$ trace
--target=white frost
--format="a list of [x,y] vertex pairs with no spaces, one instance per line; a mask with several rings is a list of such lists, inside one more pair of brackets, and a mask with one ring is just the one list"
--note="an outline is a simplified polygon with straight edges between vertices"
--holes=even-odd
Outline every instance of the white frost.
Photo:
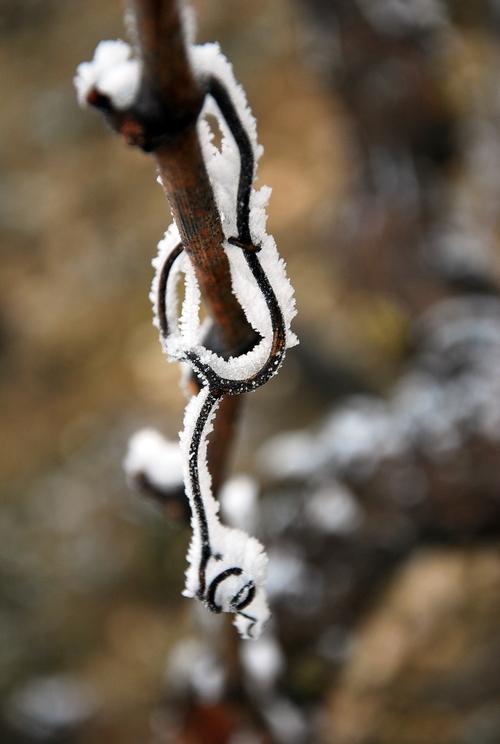
[[[239,149],[214,100],[207,96],[198,123],[198,131],[205,161],[221,220],[225,240],[222,246],[229,260],[233,290],[251,326],[261,335],[262,339],[249,353],[235,358],[224,359],[202,346],[206,324],[200,325],[199,310],[201,296],[195,273],[187,255],[181,254],[172,265],[167,285],[164,308],[158,308],[159,283],[165,263],[180,242],[177,226],[172,224],[159,244],[151,293],[156,325],[160,326],[159,313],[165,314],[168,325],[168,338],[161,338],[163,350],[171,360],[185,359],[187,351],[194,352],[219,375],[228,379],[243,380],[255,374],[262,368],[270,354],[273,333],[272,322],[266,301],[247,263],[243,250],[229,243],[229,239],[237,236],[237,202],[241,162]],[[251,482],[233,482],[224,489],[223,502],[232,528],[221,524],[218,513],[219,505],[212,495],[210,475],[207,466],[207,441],[217,406],[216,402],[201,434],[197,467],[203,510],[208,529],[211,555],[205,566],[205,594],[213,581],[216,586],[214,601],[223,611],[234,612],[233,598],[240,597],[250,583],[255,587],[255,596],[242,612],[235,612],[235,625],[243,637],[257,638],[270,614],[264,589],[268,559],[261,544],[239,528],[252,529],[255,522],[256,488]],[[274,240],[266,231],[267,207],[271,191],[265,186],[258,191],[251,190],[249,223],[252,240],[260,248],[258,258],[275,294],[283,316],[287,347],[295,345],[298,341],[290,328],[296,312],[293,290],[286,274],[285,264],[278,254]],[[184,596],[195,597],[201,593],[200,574],[203,547],[206,543],[191,484],[190,449],[196,426],[209,393],[208,385],[188,403],[180,439],[187,496],[190,500],[193,534],[189,549]],[[236,83],[231,66],[215,43],[201,46],[189,45],[189,55],[196,74],[200,77],[214,75],[225,85],[249,137],[254,157],[254,175],[262,149],[257,142],[256,125],[242,88]],[[222,136],[220,149],[212,144],[213,135],[207,120],[208,115],[216,117]],[[184,273],[185,291],[179,320],[177,283]],[[228,575],[219,583],[216,578],[234,566],[242,570],[241,575]]]
[[[240,168],[240,156],[238,148],[226,123],[213,100],[208,95],[198,122],[198,131],[207,168],[220,216],[225,239],[223,247],[229,260],[233,290],[251,326],[262,336],[262,340],[247,354],[232,358],[224,359],[201,346],[199,316],[199,296],[196,292],[197,285],[195,276],[188,271],[189,258],[185,258],[182,268],[186,275],[187,291],[184,299],[179,327],[164,346],[165,353],[175,359],[181,358],[187,350],[193,350],[222,377],[234,380],[245,379],[256,373],[264,364],[270,352],[272,336],[272,324],[266,302],[248,266],[242,249],[227,243],[228,239],[237,235],[237,196]],[[271,190],[264,186],[257,191],[252,189],[250,201],[250,231],[254,243],[261,246],[258,257],[275,293],[282,312],[286,329],[286,344],[288,348],[297,344],[297,338],[291,329],[291,323],[296,314],[294,292],[286,273],[285,263],[279,256],[274,239],[266,232],[267,208]],[[199,76],[214,75],[223,82],[227,89],[249,136],[255,160],[255,170],[263,149],[257,142],[255,119],[250,111],[243,89],[236,81],[230,64],[221,52],[218,43],[190,46],[190,57],[195,71]],[[178,233],[171,226],[159,244],[158,256],[155,262],[156,271],[151,296],[156,314],[156,291],[165,256],[178,243]],[[206,115],[215,116],[222,135],[220,150],[212,142],[213,137]],[[177,297],[172,292],[167,298],[167,314],[176,312]],[[193,290],[197,295],[193,302]]]
[[89,92],[93,89],[109,98],[114,108],[124,110],[130,107],[136,98],[139,88],[141,77],[141,64],[139,60],[132,58],[132,50],[129,44],[121,40],[101,41],[96,48],[92,62],[81,63],[78,67],[74,81],[80,105],[85,106]]
[[181,485],[183,481],[183,469],[182,456],[178,443],[167,440],[158,432],[152,429],[143,429],[134,434],[130,440],[127,454],[124,463],[124,468],[128,476],[133,477],[143,473],[156,486],[161,489],[170,489]]
[[[204,508],[209,528],[211,550],[213,554],[220,556],[218,560],[211,558],[207,564],[206,575],[207,587],[220,574],[226,570],[236,566],[242,569],[241,576],[231,576],[219,585],[215,599],[225,613],[233,611],[231,601],[250,579],[256,587],[255,597],[244,611],[256,620],[251,626],[247,618],[237,614],[234,623],[242,637],[254,639],[258,638],[270,614],[264,590],[267,570],[267,557],[260,542],[239,529],[232,528],[222,525],[218,516],[219,504],[212,495],[210,474],[207,465],[207,438],[212,429],[212,422],[217,407],[216,403],[202,433],[198,457],[198,467],[200,487]],[[203,389],[189,401],[185,411],[184,428],[180,435],[181,450],[183,454],[184,474],[186,493],[190,501],[192,517],[191,522],[193,533],[188,552],[188,564],[184,596],[195,597],[199,589],[199,569],[202,547],[202,538],[191,486],[189,471],[189,450],[195,427],[201,410],[209,394],[208,386]]]
[[[210,554],[205,567],[205,601],[226,612],[235,612],[235,624],[242,636],[257,638],[270,614],[264,589],[267,567],[267,557],[262,544],[237,527],[254,528],[256,489],[250,481],[234,483],[226,488],[224,501],[229,520],[235,527],[225,527],[218,518],[219,505],[212,495],[210,474],[207,467],[207,440],[218,403],[214,404],[200,439],[197,468],[206,531],[192,491],[192,473],[189,460],[191,444],[202,409],[209,393],[207,385],[187,405],[179,446],[166,440],[154,430],[144,430],[132,437],[124,465],[129,476],[144,473],[154,485],[163,488],[179,485],[183,476],[191,508],[193,534],[189,550],[184,594],[189,597],[202,595],[200,572],[202,549],[209,544]],[[159,243],[157,256],[153,262],[155,273],[150,296],[154,307],[154,324],[160,328],[160,317],[166,319],[168,334],[161,338],[162,348],[170,360],[186,360],[186,351],[194,352],[220,376],[234,380],[244,380],[256,374],[265,364],[271,352],[273,333],[272,321],[266,300],[252,273],[242,249],[231,244],[228,239],[237,237],[237,199],[241,164],[239,149],[214,100],[207,95],[197,125],[203,154],[221,221],[224,238],[222,247],[229,261],[233,290],[250,324],[262,338],[248,354],[226,360],[202,346],[209,322],[200,323],[200,290],[194,269],[187,254],[181,253],[173,262],[166,287],[165,308],[158,307],[160,281],[165,263],[180,242],[178,227],[172,223]],[[74,81],[80,104],[85,105],[92,90],[109,98],[113,108],[124,111],[133,104],[138,94],[142,75],[141,62],[133,57],[131,47],[121,40],[100,42],[91,61],[80,64]],[[266,231],[267,207],[271,190],[266,186],[251,190],[249,208],[249,227],[253,244],[259,248],[258,259],[276,296],[283,318],[287,348],[299,343],[290,326],[296,313],[294,293],[274,240]],[[257,141],[256,122],[249,108],[244,91],[234,78],[232,68],[217,44],[194,45],[186,31],[188,52],[195,74],[201,78],[213,75],[224,84],[250,140],[254,158],[254,179],[262,148]],[[220,150],[213,145],[207,115],[216,117],[222,136]],[[185,288],[181,312],[178,318],[178,282],[183,275]],[[210,600],[207,593],[211,585],[213,595]]]

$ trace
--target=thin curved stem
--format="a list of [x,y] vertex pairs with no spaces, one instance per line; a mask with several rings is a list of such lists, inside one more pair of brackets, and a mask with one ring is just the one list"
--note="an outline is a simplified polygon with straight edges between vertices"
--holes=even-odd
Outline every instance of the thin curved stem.
[[177,259],[181,254],[183,250],[183,246],[180,242],[171,252],[166,259],[162,267],[159,278],[158,286],[157,313],[159,321],[161,335],[166,339],[170,332],[166,309],[166,297],[169,277],[172,269]]
[[189,475],[194,513],[200,534],[201,550],[199,569],[199,597],[204,599],[206,588],[206,568],[208,561],[213,555],[211,547],[208,520],[201,488],[199,474],[199,452],[204,431],[213,409],[218,402],[220,396],[216,396],[209,393],[206,400],[201,409],[196,422],[189,448],[188,456],[189,460]]
[[252,186],[255,173],[255,161],[253,149],[249,136],[243,124],[230,95],[225,86],[216,76],[212,75],[206,79],[205,84],[206,91],[214,100],[228,126],[238,148],[240,157],[240,171],[237,200],[237,229],[238,233],[237,240],[244,246],[253,247],[249,224],[250,211],[249,206]]

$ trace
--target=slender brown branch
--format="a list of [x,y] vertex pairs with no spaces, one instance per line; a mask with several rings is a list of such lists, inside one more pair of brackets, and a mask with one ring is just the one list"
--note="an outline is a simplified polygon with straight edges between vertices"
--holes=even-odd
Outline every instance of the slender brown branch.
[[[136,42],[143,65],[141,84],[136,103],[126,112],[114,110],[109,100],[94,89],[87,97],[88,102],[101,110],[113,128],[123,136],[127,143],[152,153],[156,160],[167,199],[180,233],[182,243],[194,266],[206,308],[215,324],[210,338],[217,344],[217,353],[231,355],[251,347],[256,337],[232,291],[229,263],[222,246],[223,234],[219,215],[198,139],[196,123],[203,104],[205,92],[191,70],[186,51],[181,15],[177,0],[130,0],[129,11],[135,28]],[[210,465],[216,491],[222,481],[239,406],[239,398],[223,402],[216,421],[209,452]]]
[[223,235],[219,217],[198,141],[196,129],[191,127],[163,145],[155,153],[166,195],[180,233],[182,242],[193,263],[207,308],[218,327],[226,350],[237,351],[248,343],[251,334],[240,306],[232,292],[228,260],[222,247]]
[[186,51],[178,2],[174,0],[132,0],[130,7],[135,19],[138,46],[143,63],[143,75],[137,102],[117,126],[129,143],[138,145],[154,153],[171,210],[179,230],[182,242],[193,263],[207,309],[219,329],[220,337],[227,352],[234,352],[249,344],[253,336],[240,306],[232,292],[229,264],[222,246],[223,235],[220,219],[198,141],[196,122],[205,96],[190,67]]
[[179,11],[178,3],[171,0],[132,0],[129,4],[134,15],[137,41],[143,62],[143,92],[150,91],[152,100],[161,101],[162,105],[173,112],[199,111],[202,95],[197,85],[187,60],[184,37]]
[[222,246],[223,234],[219,215],[201,151],[196,125],[205,94],[190,67],[186,51],[178,3],[174,0],[132,0],[129,7],[135,21],[137,42],[143,63],[142,79],[137,99],[131,108],[125,111],[114,110],[109,99],[94,89],[87,96],[87,102],[100,109],[114,129],[123,135],[127,143],[153,153],[156,159],[168,202],[179,230],[183,245],[194,266],[207,310],[215,322],[220,345],[219,353],[237,353],[251,345],[255,337],[232,290],[229,263]]
[[210,438],[208,449],[208,456],[212,481],[212,486],[214,493],[217,493],[225,478],[228,465],[228,458],[230,454],[232,443],[233,443],[243,396],[225,396],[221,400],[214,426],[214,430]]

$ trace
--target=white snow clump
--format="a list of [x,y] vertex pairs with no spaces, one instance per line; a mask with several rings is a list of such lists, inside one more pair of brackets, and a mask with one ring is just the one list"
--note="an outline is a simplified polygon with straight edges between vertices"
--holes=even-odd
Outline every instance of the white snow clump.
[[118,110],[124,110],[130,107],[137,97],[141,78],[141,64],[139,60],[132,57],[132,50],[129,44],[121,40],[109,40],[100,42],[96,48],[93,60],[89,62],[84,62],[79,65],[74,80],[80,106],[86,106],[88,93],[93,89],[99,93],[109,98],[113,107]]

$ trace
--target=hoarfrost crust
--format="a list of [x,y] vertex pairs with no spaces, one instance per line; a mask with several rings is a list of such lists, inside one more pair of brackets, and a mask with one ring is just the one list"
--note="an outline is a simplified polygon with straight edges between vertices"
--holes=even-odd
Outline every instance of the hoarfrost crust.
[[[164,298],[158,290],[165,263],[174,256],[181,240],[177,228],[173,224],[160,242],[154,265],[156,270],[151,293],[156,326],[160,327],[160,313],[164,311],[168,324],[168,334],[162,338],[162,348],[170,359],[183,359],[187,352],[195,352],[203,363],[210,366],[219,376],[235,381],[244,380],[254,375],[264,366],[271,352],[273,337],[273,323],[265,296],[259,287],[241,248],[228,241],[238,235],[238,193],[241,165],[241,153],[226,122],[213,99],[207,95],[197,126],[205,162],[220,216],[225,239],[222,246],[229,260],[233,291],[251,325],[263,338],[249,354],[225,360],[202,346],[204,331],[199,319],[200,292],[188,256],[183,253],[174,259]],[[222,525],[219,518],[219,503],[213,498],[206,456],[207,442],[218,401],[212,401],[208,383],[187,405],[180,443],[183,456],[186,491],[191,505],[193,534],[189,549],[184,596],[201,598],[213,611],[235,612],[235,625],[243,638],[257,638],[270,615],[264,587],[267,569],[267,556],[261,543],[241,530]],[[274,240],[266,231],[267,206],[272,190],[263,187],[257,191],[252,188],[249,203],[249,225],[252,242],[259,247],[258,259],[275,295],[282,314],[287,348],[298,343],[290,324],[296,312],[293,291],[286,274],[285,265],[278,254]],[[242,88],[236,83],[231,67],[216,44],[190,47],[190,57],[195,72],[201,80],[214,76],[226,87],[249,139],[253,155],[253,177],[262,150],[257,141],[255,120],[250,111]],[[213,143],[213,133],[205,117],[209,115],[216,117],[222,136],[220,150]],[[179,322],[177,318],[177,283],[184,274],[185,293]],[[197,433],[197,428],[204,419],[203,430]],[[159,299],[165,302],[165,308],[158,307]],[[193,465],[197,474],[193,479]],[[192,445],[199,439],[198,447]]]
[[[189,348],[195,351],[204,363],[210,365],[217,374],[231,380],[240,380],[251,376],[262,366],[269,355],[272,341],[272,324],[265,298],[258,288],[241,248],[232,245],[227,241],[237,234],[238,185],[240,170],[240,153],[228,126],[213,99],[207,95],[197,126],[205,162],[221,219],[225,239],[223,247],[229,260],[233,292],[239,301],[250,324],[263,338],[248,354],[225,359],[202,347],[198,312],[200,300],[199,292],[185,296],[182,313],[182,327],[178,328],[172,322],[172,332],[163,347],[169,358],[181,359]],[[266,232],[267,210],[271,189],[264,185],[258,190],[252,189],[250,199],[250,230],[253,243],[259,247],[259,260],[276,296],[283,315],[286,331],[286,347],[290,348],[299,342],[291,329],[291,323],[296,314],[294,292],[287,276],[285,263],[278,253],[274,239]],[[263,149],[257,142],[255,119],[249,108],[243,89],[236,81],[230,64],[221,52],[218,43],[190,46],[190,58],[196,74],[201,79],[214,75],[226,86],[250,140],[255,161],[254,172]],[[158,256],[153,263],[156,269],[151,295],[155,317],[154,323],[158,326],[157,290],[160,270],[168,253],[173,250],[180,240],[177,229],[172,224],[159,244]],[[213,134],[206,119],[209,114],[216,118],[222,135],[220,150],[213,143]],[[191,289],[192,279],[189,275],[189,258],[185,256],[181,268],[188,276],[187,288]],[[169,302],[175,302],[172,296],[167,298],[166,309],[169,316]]]
[[127,454],[123,464],[125,471],[131,479],[142,474],[146,475],[153,485],[161,489],[168,489],[178,487],[182,484],[183,474],[181,453],[177,443],[167,440],[158,432],[152,429],[144,429],[135,433],[130,439]]
[[[271,330],[269,313],[264,298],[256,286],[241,249],[229,244],[227,240],[237,234],[237,220],[238,184],[240,169],[240,153],[228,126],[211,97],[207,96],[198,125],[198,130],[207,169],[210,177],[226,240],[224,247],[230,263],[233,287],[233,291],[241,304],[248,320],[254,329],[264,337],[268,337]],[[274,239],[266,233],[267,214],[266,210],[271,193],[270,187],[264,186],[258,190],[252,189],[250,200],[250,232],[255,245],[260,246],[259,259],[276,295],[283,314],[287,331],[287,348],[297,344],[297,339],[290,326],[296,312],[293,290],[286,274],[285,263],[279,256]],[[236,82],[231,65],[221,52],[218,44],[214,43],[191,47],[191,57],[193,66],[199,77],[213,75],[224,83],[236,108],[250,140],[254,156],[254,176],[263,148],[257,142],[256,121],[250,110],[243,88]],[[208,113],[215,117],[222,134],[221,150],[214,146],[209,125],[205,118]]]
[[[199,314],[201,294],[192,264],[182,248],[178,229],[174,223],[169,227],[159,245],[150,297],[154,308],[154,324],[159,328],[163,351],[171,361],[187,360],[187,352],[196,354],[200,362],[226,381],[246,382],[267,367],[269,374],[260,377],[256,387],[278,371],[285,350],[299,342],[290,327],[296,313],[294,294],[273,238],[266,231],[267,207],[271,192],[270,188],[250,189],[247,232],[258,253],[257,270],[240,245],[232,244],[231,240],[239,237],[239,212],[242,208],[239,190],[240,174],[243,170],[241,143],[237,143],[214,98],[207,94],[197,125],[200,142],[222,225],[224,240],[222,247],[229,261],[233,291],[253,329],[261,336],[261,340],[249,353],[225,360],[202,346],[208,323],[201,324]],[[212,495],[211,480],[207,465],[207,440],[220,399],[207,383],[187,405],[178,453],[155,432],[145,431],[132,438],[125,465],[129,475],[141,470],[149,474],[152,482],[164,486],[178,480],[181,461],[187,497],[191,507],[192,538],[189,549],[184,596],[200,598],[213,612],[234,612],[235,625],[243,638],[258,638],[269,614],[265,591],[267,556],[260,542],[239,529],[225,526],[219,520],[219,505]],[[121,41],[106,41],[98,45],[93,60],[78,67],[75,83],[80,103],[84,106],[92,89],[109,98],[113,107],[123,111],[132,106],[138,94],[141,77],[141,62],[132,58],[129,45]],[[237,116],[249,139],[253,160],[252,185],[262,148],[257,141],[256,124],[242,88],[236,83],[231,66],[215,43],[198,46],[188,43],[188,53],[195,73],[201,80],[212,78],[222,84],[237,112]],[[276,325],[271,312],[280,313],[281,355],[270,365]],[[213,143],[213,135],[207,120],[208,114],[216,117],[222,136],[220,150]],[[180,318],[177,311],[179,301],[177,287],[183,276],[185,289]],[[267,296],[274,293],[276,299],[273,312]],[[169,266],[168,281],[163,273],[167,262]]]
[[[205,578],[206,586],[213,586],[220,576],[236,567],[242,571],[237,575],[231,575],[219,583],[214,598],[214,604],[223,612],[235,612],[235,625],[243,638],[258,638],[265,623],[270,615],[264,589],[267,565],[267,557],[261,543],[241,530],[222,525],[219,519],[219,503],[214,499],[211,489],[211,479],[207,464],[207,439],[212,430],[214,417],[218,406],[218,400],[213,406],[201,433],[196,465],[204,511],[209,528],[211,556],[206,566]],[[191,508],[191,525],[193,533],[187,556],[188,562],[184,596],[192,598],[200,596],[200,565],[202,561],[203,539],[195,496],[193,492],[190,468],[192,464],[192,445],[202,410],[209,398],[209,390],[207,386],[189,401],[185,413],[183,430],[180,434],[180,445],[184,467],[184,481]],[[242,597],[241,593],[250,581],[255,587],[255,595],[244,614],[236,611],[234,597]]]
[[136,98],[139,88],[141,76],[141,64],[139,60],[132,58],[132,50],[129,44],[121,40],[101,41],[96,48],[93,60],[89,62],[84,62],[79,65],[74,81],[80,105],[85,106],[87,102],[87,97],[92,89],[109,98],[114,108],[118,110],[124,110],[130,107]]

